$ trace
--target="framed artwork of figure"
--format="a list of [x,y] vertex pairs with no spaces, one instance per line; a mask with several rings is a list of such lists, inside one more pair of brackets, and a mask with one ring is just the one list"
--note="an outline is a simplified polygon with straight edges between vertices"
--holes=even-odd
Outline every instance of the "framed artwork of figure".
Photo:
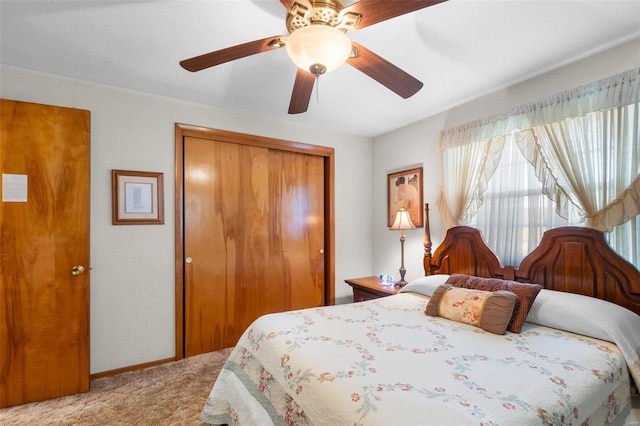
[[423,227],[423,167],[418,167],[388,174],[388,227],[392,226],[397,211],[403,208],[408,211],[412,222],[415,227]]

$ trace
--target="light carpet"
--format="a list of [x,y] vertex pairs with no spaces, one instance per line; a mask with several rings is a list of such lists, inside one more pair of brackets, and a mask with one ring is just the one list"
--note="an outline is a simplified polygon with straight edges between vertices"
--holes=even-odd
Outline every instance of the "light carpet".
[[205,425],[198,419],[215,380],[231,351],[231,348],[192,357],[166,364],[98,379],[91,381],[90,392],[21,405],[0,410],[0,425],[6,426],[21,425],[188,425]]

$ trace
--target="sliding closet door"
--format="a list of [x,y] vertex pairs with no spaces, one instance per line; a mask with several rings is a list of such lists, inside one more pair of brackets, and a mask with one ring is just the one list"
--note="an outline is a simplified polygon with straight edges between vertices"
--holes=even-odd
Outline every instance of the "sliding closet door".
[[274,150],[270,150],[269,163],[269,193],[270,211],[269,230],[270,244],[267,269],[270,274],[268,282],[280,290],[276,294],[281,300],[273,300],[269,303],[267,312],[290,310],[323,305],[325,301],[324,238],[325,232],[323,159],[317,156]]
[[89,178],[90,116],[89,111],[5,100],[0,100],[0,165],[4,182],[0,215],[0,407],[57,397],[89,390]]
[[254,319],[263,314],[324,304],[325,284],[324,234],[324,159],[319,156],[209,139],[186,137],[184,143],[184,275],[185,353],[190,356],[235,345],[242,332]]

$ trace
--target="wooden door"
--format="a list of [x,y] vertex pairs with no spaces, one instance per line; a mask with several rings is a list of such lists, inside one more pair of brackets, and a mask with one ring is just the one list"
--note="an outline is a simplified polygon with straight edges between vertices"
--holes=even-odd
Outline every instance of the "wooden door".
[[13,405],[89,391],[89,177],[90,115],[88,111],[4,100],[0,100],[0,165],[4,183],[0,211],[0,408]]
[[190,356],[235,345],[245,328],[260,315],[292,309],[323,305],[325,292],[324,243],[325,230],[324,213],[324,159],[319,156],[244,144],[188,137],[184,140],[184,251],[186,262],[184,269],[185,285],[185,352]]

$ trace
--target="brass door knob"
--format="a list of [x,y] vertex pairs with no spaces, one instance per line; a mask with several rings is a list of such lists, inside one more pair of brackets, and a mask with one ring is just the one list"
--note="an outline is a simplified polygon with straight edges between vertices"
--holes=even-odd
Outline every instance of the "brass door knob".
[[77,265],[73,267],[71,271],[72,275],[76,276],[84,273],[85,269],[82,265]]

